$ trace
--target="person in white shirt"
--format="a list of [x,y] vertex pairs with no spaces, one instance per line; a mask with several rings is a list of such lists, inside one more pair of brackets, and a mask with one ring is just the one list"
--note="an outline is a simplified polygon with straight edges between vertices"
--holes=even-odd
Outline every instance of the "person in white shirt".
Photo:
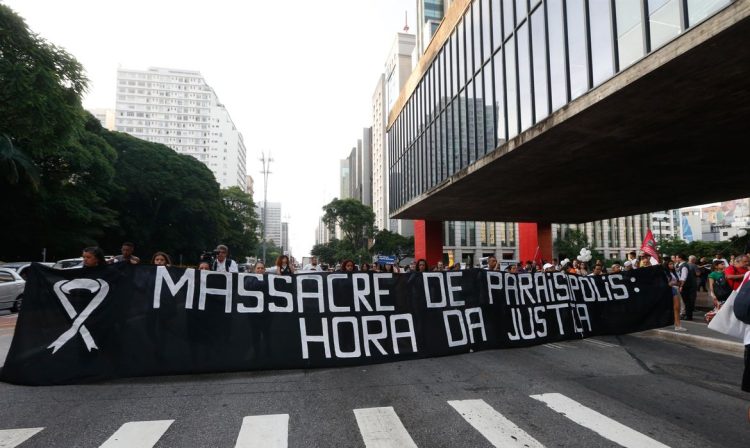
[[315,271],[319,272],[323,270],[322,269],[321,267],[318,263],[318,261],[316,257],[311,257],[311,262],[305,265],[303,269],[305,271]]
[[235,261],[228,257],[228,247],[224,245],[219,245],[215,250],[217,254],[212,264],[211,271],[222,272],[238,272],[238,266]]

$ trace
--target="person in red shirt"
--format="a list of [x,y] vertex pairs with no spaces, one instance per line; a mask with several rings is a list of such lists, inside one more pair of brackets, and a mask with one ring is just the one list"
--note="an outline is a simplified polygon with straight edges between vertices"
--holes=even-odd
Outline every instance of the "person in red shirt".
[[745,273],[748,272],[748,262],[749,260],[747,255],[740,255],[735,257],[733,265],[726,268],[724,272],[727,283],[731,286],[733,290],[737,290],[741,284]]

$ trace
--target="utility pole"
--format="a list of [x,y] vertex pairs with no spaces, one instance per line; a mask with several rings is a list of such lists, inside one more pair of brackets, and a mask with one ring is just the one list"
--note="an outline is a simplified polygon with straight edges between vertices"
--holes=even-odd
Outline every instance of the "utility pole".
[[265,152],[263,152],[260,159],[262,166],[261,172],[264,178],[264,194],[262,214],[262,258],[264,265],[266,262],[266,226],[267,204],[268,176],[271,174],[270,165],[273,160],[270,156],[266,156]]

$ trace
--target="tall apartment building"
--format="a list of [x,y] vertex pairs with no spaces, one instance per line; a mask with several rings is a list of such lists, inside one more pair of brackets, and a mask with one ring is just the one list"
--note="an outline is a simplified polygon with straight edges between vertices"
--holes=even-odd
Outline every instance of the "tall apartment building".
[[246,150],[242,135],[237,129],[228,112],[214,91],[207,83],[199,71],[182,70],[162,68],[150,68],[146,70],[121,69],[117,72],[117,98],[115,112],[115,129],[148,141],[165,144],[179,153],[189,155],[204,163],[212,172],[222,188],[238,186],[245,192],[247,187],[246,170]]
[[267,213],[264,218],[264,205],[262,201],[256,204],[256,212],[260,221],[261,227],[260,225],[259,233],[262,239],[263,232],[262,229],[263,223],[265,220],[266,232],[266,240],[271,241],[278,246],[282,245],[281,203],[275,202],[267,202],[266,213]]

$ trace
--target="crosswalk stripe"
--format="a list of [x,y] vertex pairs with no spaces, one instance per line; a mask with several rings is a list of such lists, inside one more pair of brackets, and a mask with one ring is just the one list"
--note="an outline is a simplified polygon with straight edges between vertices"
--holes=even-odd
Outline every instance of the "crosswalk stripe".
[[593,410],[559,393],[548,393],[546,394],[533,395],[529,397],[543,402],[553,410],[563,415],[574,422],[595,432],[605,438],[627,448],[668,448],[667,446],[651,438]]
[[548,344],[543,344],[544,347],[552,349],[559,349],[557,350],[563,349],[566,347],[556,343],[546,343]]
[[42,426],[38,428],[24,428],[0,430],[0,448],[11,448],[16,447],[44,429]]
[[128,422],[124,424],[106,441],[99,448],[152,448],[175,420],[156,420],[154,421],[146,421]]
[[273,415],[245,416],[234,448],[252,448],[256,447],[273,448],[286,448],[288,445],[288,432],[289,414],[275,414]]
[[392,407],[381,407],[375,408],[354,409],[355,416],[366,447],[369,448],[416,448],[416,445],[406,430],[398,416]]
[[543,448],[543,445],[490,406],[481,399],[475,399],[471,400],[447,401],[459,414],[488,440],[494,447],[514,447]]

